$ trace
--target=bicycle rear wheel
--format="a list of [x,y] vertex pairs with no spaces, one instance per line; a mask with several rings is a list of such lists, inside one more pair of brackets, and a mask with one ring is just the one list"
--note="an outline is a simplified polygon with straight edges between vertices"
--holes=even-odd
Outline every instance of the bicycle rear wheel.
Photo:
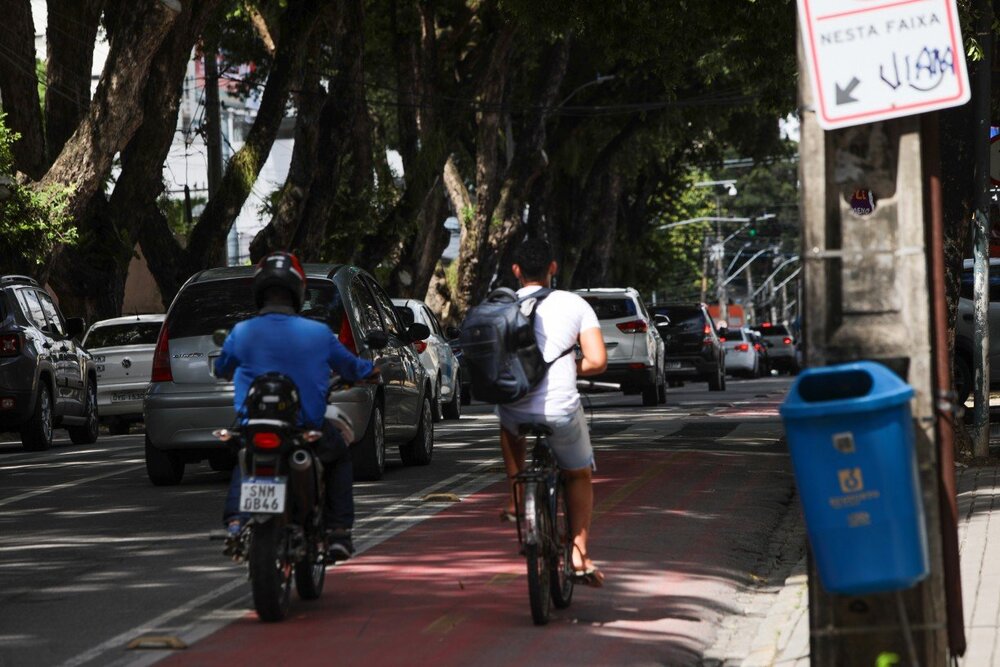
[[[546,547],[546,541],[551,532],[547,499],[543,484],[531,484],[525,486],[525,514],[529,521],[528,534],[528,542],[525,546],[525,554],[527,567],[529,598],[533,622],[537,625],[545,625],[548,621],[551,607],[550,582],[551,568],[548,555],[550,550]],[[529,525],[533,516],[534,526]]]
[[549,505],[552,509],[553,522],[551,522],[552,556],[550,560],[550,590],[553,604],[559,609],[567,608],[571,603],[574,587],[574,583],[571,576],[572,564],[572,537],[570,526],[568,505],[564,480],[560,478],[555,488],[556,492]]

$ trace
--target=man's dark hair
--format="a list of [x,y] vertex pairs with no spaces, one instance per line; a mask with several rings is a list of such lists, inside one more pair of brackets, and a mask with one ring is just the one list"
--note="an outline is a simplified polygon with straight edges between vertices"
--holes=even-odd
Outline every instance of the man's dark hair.
[[532,281],[540,281],[546,278],[548,268],[554,258],[550,245],[543,239],[527,239],[520,244],[515,251],[513,260],[520,268],[524,279]]

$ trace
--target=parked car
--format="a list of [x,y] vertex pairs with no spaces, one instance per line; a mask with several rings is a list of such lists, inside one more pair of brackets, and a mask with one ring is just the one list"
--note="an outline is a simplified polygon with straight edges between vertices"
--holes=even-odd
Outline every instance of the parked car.
[[[230,267],[201,271],[189,279],[174,298],[159,334],[153,359],[151,383],[143,405],[146,428],[146,465],[149,478],[155,485],[174,485],[182,480],[185,464],[207,459],[215,470],[231,468],[234,459],[229,448],[211,435],[213,431],[234,424],[233,385],[210,374],[210,364],[221,351],[213,340],[213,331],[232,328],[237,322],[256,315],[252,285],[253,267]],[[307,289],[301,315],[327,323],[349,349],[380,367],[383,381],[377,386],[365,385],[334,393],[333,401],[351,417],[357,441],[351,448],[356,479],[378,480],[384,472],[387,442],[397,444],[404,465],[425,465],[431,462],[433,447],[432,387],[412,343],[430,335],[426,327],[418,323],[404,329],[388,296],[369,274],[351,265],[306,264]]]
[[739,375],[745,377],[754,378],[759,377],[761,370],[758,357],[759,355],[749,330],[741,328],[732,328],[721,331],[725,334],[720,337],[725,353],[725,366],[726,372],[733,376]]
[[694,303],[654,304],[650,310],[658,317],[657,326],[665,344],[665,376],[669,382],[681,382],[687,380],[707,381],[710,391],[723,391],[726,387],[726,374],[725,353],[714,322],[704,304]]
[[752,328],[760,334],[767,349],[770,359],[771,368],[779,373],[783,372],[792,375],[798,372],[798,365],[795,350],[795,341],[787,327],[783,325],[765,322]]
[[429,327],[430,335],[427,339],[413,342],[414,347],[420,355],[420,359],[432,382],[432,408],[434,412],[435,420],[460,418],[462,389],[460,367],[449,341],[457,339],[460,331],[453,327],[443,330],[435,315],[424,302],[412,299],[392,299],[405,326],[417,322]]
[[114,435],[127,434],[131,424],[142,420],[143,400],[151,378],[152,358],[160,328],[164,319],[163,314],[146,314],[103,320],[92,324],[83,341],[83,345],[91,355],[96,368],[98,385],[97,401],[100,420],[107,425],[110,433]]
[[750,335],[753,345],[758,357],[758,365],[761,375],[770,375],[771,371],[771,367],[770,358],[767,347],[761,335],[752,329],[748,328],[744,330]]
[[620,384],[624,394],[641,394],[644,407],[666,402],[666,383],[663,371],[664,349],[663,342],[638,292],[632,288],[579,289],[575,292],[589,303],[598,317],[607,350],[608,360],[607,370],[603,374],[587,379]]
[[19,431],[23,448],[30,451],[46,450],[52,445],[54,428],[65,427],[74,444],[90,444],[98,439],[97,372],[91,357],[77,341],[87,327],[81,318],[64,318],[48,293],[29,277],[12,275],[0,277],[0,431]]
[[[974,291],[973,260],[967,258],[964,262],[963,272],[960,281],[960,294],[956,324],[954,360],[954,383],[958,402],[963,405],[972,391],[974,362]],[[989,324],[990,370],[990,387],[1000,384],[1000,258],[992,258],[990,262],[988,320]]]
[[472,398],[471,373],[468,368],[468,363],[463,353],[459,339],[456,338],[449,341],[450,346],[459,366],[460,380],[460,401],[461,405],[466,406],[470,405]]

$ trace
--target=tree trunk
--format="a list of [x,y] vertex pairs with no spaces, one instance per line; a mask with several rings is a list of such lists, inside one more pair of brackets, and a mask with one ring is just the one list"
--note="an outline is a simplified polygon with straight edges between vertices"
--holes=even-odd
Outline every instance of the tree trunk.
[[187,3],[151,63],[149,77],[143,92],[143,122],[121,154],[122,169],[108,203],[101,194],[95,197],[95,202],[104,202],[103,206],[91,206],[91,211],[98,211],[100,215],[88,215],[81,223],[81,238],[77,245],[64,248],[51,272],[50,280],[69,311],[96,320],[120,315],[126,277],[142,224],[155,224],[163,219],[156,202],[163,189],[163,165],[172,145],[176,130],[181,88],[192,48],[221,0],[205,0],[195,5]]
[[38,185],[43,188],[53,185],[71,186],[73,190],[68,207],[69,214],[78,220],[92,198],[102,187],[111,168],[114,155],[128,143],[142,122],[141,96],[147,79],[151,61],[178,15],[157,0],[147,0],[126,5],[118,21],[121,28],[111,41],[111,49],[98,87],[88,112]]
[[39,99],[34,40],[35,33],[31,12],[30,0],[0,0],[0,7],[5,25],[2,49],[0,53],[0,96],[8,127],[21,135],[20,140],[14,143],[13,148],[16,169],[37,180],[43,176],[45,169],[43,125]]
[[217,192],[212,196],[191,234],[187,252],[190,256],[191,263],[201,268],[207,268],[220,255],[231,227],[250,193],[269,154],[283,118],[291,82],[301,68],[305,49],[317,19],[318,7],[316,0],[301,0],[289,3],[282,18],[279,44],[256,117],[243,145],[230,159]]
[[48,0],[48,14],[45,113],[46,150],[49,162],[53,161],[86,115],[91,100],[91,75],[94,47],[101,15],[104,7],[104,0]]

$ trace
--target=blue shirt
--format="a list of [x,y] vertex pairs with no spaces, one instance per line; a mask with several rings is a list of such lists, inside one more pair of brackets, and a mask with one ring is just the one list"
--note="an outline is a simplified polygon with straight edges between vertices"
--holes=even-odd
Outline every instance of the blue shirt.
[[235,388],[234,407],[240,415],[250,385],[256,377],[268,372],[280,372],[290,377],[299,390],[301,405],[300,415],[301,425],[320,429],[324,420],[331,369],[353,383],[370,375],[374,369],[373,363],[351,354],[325,324],[301,316],[276,313],[269,313],[238,323],[231,331],[215,364],[217,375],[227,376],[235,370],[234,381]]

